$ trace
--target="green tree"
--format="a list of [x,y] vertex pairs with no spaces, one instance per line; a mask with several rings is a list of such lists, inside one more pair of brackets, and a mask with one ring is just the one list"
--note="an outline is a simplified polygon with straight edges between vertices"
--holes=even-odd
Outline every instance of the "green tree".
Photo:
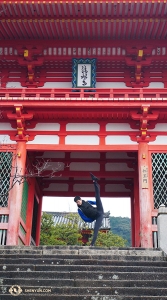
[[41,229],[40,240],[40,244],[43,245],[54,245],[54,238],[55,240],[54,233],[54,224],[53,217],[50,215],[46,213],[43,213],[42,218]]
[[74,245],[81,244],[79,240],[81,240],[82,236],[79,229],[78,224],[78,222],[76,216],[75,217],[71,214],[66,216],[68,220],[67,224],[54,224],[53,216],[46,213],[44,213],[42,217],[41,231],[40,242],[41,245]]
[[127,241],[121,237],[115,234],[114,234],[110,231],[106,232],[99,232],[98,235],[96,242],[96,246],[105,247],[125,247],[127,243]]
[[116,217],[110,216],[110,220],[111,230],[113,233],[118,235],[122,237],[122,238],[127,240],[127,246],[131,246],[131,219],[127,217]]

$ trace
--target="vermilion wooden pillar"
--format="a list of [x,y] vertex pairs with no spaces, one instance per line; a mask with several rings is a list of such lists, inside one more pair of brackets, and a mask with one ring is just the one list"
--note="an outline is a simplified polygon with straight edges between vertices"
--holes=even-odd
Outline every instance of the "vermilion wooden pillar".
[[34,201],[35,185],[35,178],[31,178],[29,184],[28,200],[27,213],[26,228],[27,226],[26,241],[26,245],[30,245],[31,243],[31,237],[32,223],[33,213]]
[[[18,245],[19,243],[19,239],[20,217],[22,200],[23,186],[23,184],[19,184],[18,181],[14,186],[11,191],[9,202],[9,218],[7,234],[7,238],[6,245]],[[21,176],[25,174],[26,154],[26,142],[22,141],[19,141],[17,145],[16,152],[17,156],[16,154],[15,166],[17,166],[18,172]]]
[[140,233],[141,247],[151,248],[153,247],[152,236],[152,214],[151,216],[153,205],[151,199],[151,195],[150,188],[151,184],[149,176],[149,165],[148,148],[148,144],[145,142],[140,142],[138,148],[138,158],[139,180],[139,196],[140,218]]
[[138,175],[136,174],[134,178],[134,214],[135,236],[135,247],[140,247],[140,215],[139,198],[139,186]]
[[37,219],[36,234],[36,239],[35,243],[36,241],[36,246],[39,246],[40,242],[40,233],[41,225],[42,209],[42,197],[41,195],[39,199],[38,210]]
[[131,203],[131,246],[134,247],[135,247],[135,214],[134,209],[135,211],[134,206],[134,194],[133,192],[130,199]]

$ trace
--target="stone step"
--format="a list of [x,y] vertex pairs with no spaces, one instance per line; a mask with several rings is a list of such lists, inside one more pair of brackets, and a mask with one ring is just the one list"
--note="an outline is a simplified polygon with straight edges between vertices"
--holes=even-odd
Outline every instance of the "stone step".
[[98,280],[149,280],[162,280],[167,280],[167,272],[129,272],[107,272],[109,271],[104,272],[103,273],[103,270],[97,272],[79,271],[72,271],[64,272],[56,271],[52,272],[52,271],[48,272],[34,271],[1,271],[0,273],[0,277],[2,281],[3,279],[4,278],[18,278],[43,279],[67,279]]
[[25,251],[38,250],[38,251],[45,250],[61,249],[65,250],[81,249],[91,249],[104,250],[108,249],[117,250],[125,250],[129,251],[133,250],[146,251],[161,251],[161,249],[159,248],[151,248],[133,247],[113,247],[115,246],[107,247],[102,247],[94,246],[93,248],[89,246],[75,245],[50,245],[30,246],[17,245],[17,246],[4,245],[0,245],[1,250],[2,249],[9,250],[23,250]]
[[60,246],[20,247],[2,246],[0,249],[0,300],[10,299],[14,297],[18,300],[54,299],[55,300],[137,300],[141,299],[146,300],[167,300],[167,257],[164,252],[157,249],[131,248],[105,248],[74,246]]
[[0,295],[0,300],[7,300],[11,299],[24,300],[36,300],[40,299],[47,300],[45,299],[54,300],[97,300],[167,300],[167,296],[143,296],[120,296],[116,295],[112,296],[100,295],[96,296],[88,295],[85,296],[81,295],[48,295],[47,293],[47,296],[42,294],[38,294],[34,293],[34,294],[29,296],[27,295],[21,295],[21,294],[14,298],[13,297],[11,294],[10,296],[6,294]]
[[90,258],[79,258],[81,259],[70,257],[72,258],[66,258],[66,255],[64,258],[58,257],[59,258],[55,257],[34,258],[34,256],[33,256],[30,261],[30,258],[21,257],[15,256],[17,257],[0,258],[0,268],[1,270],[4,265],[8,266],[9,265],[19,265],[23,264],[27,265],[31,260],[31,265],[80,265],[98,265],[103,266],[101,265],[112,266],[134,266],[132,265],[138,266],[167,267],[167,261],[156,260],[155,262],[154,260],[148,261],[143,261],[139,260],[135,261],[131,260],[125,261],[127,260],[116,260],[100,257],[98,259]]
[[112,272],[110,273],[117,272],[132,272],[130,273],[137,272],[152,272],[156,273],[161,272],[166,272],[167,274],[167,267],[163,267],[151,266],[148,268],[148,266],[110,266],[91,265],[79,265],[81,266],[75,265],[36,265],[35,267],[35,271],[53,272],[56,271],[78,271],[83,272],[81,271],[94,272]]
[[[25,286],[20,286],[23,295],[27,293],[30,295],[34,295],[34,293],[38,294],[42,293],[41,294],[45,293],[45,295],[81,295],[85,296],[87,295],[98,296],[102,295],[109,296],[113,296],[117,295],[122,296],[126,295],[131,296],[139,296],[137,295],[144,296],[167,296],[167,288],[158,288],[140,287],[44,287],[33,287]],[[2,298],[2,294],[9,294],[10,296],[11,286],[3,285],[4,286],[0,286],[0,295]]]
[[76,255],[66,254],[68,255],[61,254],[49,255],[21,254],[0,254],[0,263],[4,261],[4,259],[7,263],[10,259],[16,260],[15,261],[19,259],[21,261],[25,259],[29,260],[30,261],[35,259],[36,260],[52,260],[59,259],[66,260],[64,259],[72,260],[76,260],[80,262],[80,261],[84,259],[88,259],[90,260],[94,259],[98,261],[104,260],[108,260],[116,262],[116,261],[127,262],[125,261],[131,262],[132,261],[137,262],[135,261],[144,262],[152,262],[156,261],[157,262],[161,261],[163,262],[167,261],[167,257],[162,255],[160,256],[149,256],[129,255],[125,256],[119,255],[99,255],[97,251],[95,256],[90,253],[87,255]]
[[42,279],[32,278],[34,279],[12,278],[1,278],[0,281],[0,285],[2,288],[2,282],[4,287],[5,285],[9,286],[16,285],[34,287],[34,286],[39,287],[43,286],[48,287],[56,286],[57,287],[65,286],[78,287],[147,287],[162,288],[166,288],[167,286],[167,280],[121,280],[117,279],[113,280],[96,280],[92,281],[88,280],[72,279]]
[[133,273],[134,272],[152,272],[156,273],[161,272],[167,272],[167,266],[159,267],[150,265],[148,269],[148,266],[131,266],[105,265],[71,265],[73,264],[65,265],[61,265],[57,264],[55,265],[51,264],[53,265],[40,264],[42,265],[24,264],[14,265],[10,264],[6,264],[4,265],[0,265],[0,270],[5,271],[16,271],[21,272],[19,271],[34,272],[32,271],[37,272],[39,271],[47,273],[56,271],[57,272],[65,272],[78,271],[83,272],[81,271],[94,272],[112,272],[110,273],[117,272],[123,272],[121,273],[129,272]]
[[50,255],[57,254],[70,255],[68,254],[77,255],[96,255],[98,251],[98,255],[120,255],[125,256],[129,255],[136,256],[136,255],[143,256],[163,256],[163,252],[158,249],[154,249],[132,248],[105,248],[89,247],[77,246],[79,247],[74,246],[70,246],[64,247],[65,246],[49,247],[18,247],[2,247],[4,246],[0,247],[0,255],[7,254],[29,254]]
[[115,296],[117,295],[112,296],[100,295],[96,296],[86,295],[87,296],[79,295],[49,295],[35,294],[31,296],[24,295],[20,295],[16,297],[18,298],[13,298],[13,296],[11,296],[3,294],[2,297],[0,294],[0,300],[7,300],[11,299],[24,300],[34,300],[38,299],[47,300],[45,299],[54,300],[167,300],[167,296],[143,296]]

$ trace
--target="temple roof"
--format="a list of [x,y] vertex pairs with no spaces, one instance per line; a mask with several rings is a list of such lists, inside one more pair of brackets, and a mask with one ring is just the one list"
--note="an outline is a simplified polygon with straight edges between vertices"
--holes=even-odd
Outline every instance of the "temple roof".
[[[57,212],[47,212],[45,213],[49,214],[53,216],[54,223],[57,225],[58,224],[66,224],[66,225],[70,222],[72,222],[70,215],[74,215],[78,216],[78,214],[77,213]],[[91,223],[87,223],[81,220],[83,219],[79,218],[78,223],[79,228],[89,230],[93,230],[94,228],[95,221]],[[109,230],[110,228],[110,220],[109,215],[110,217],[110,212],[108,212],[104,214],[104,217],[100,229],[105,229]]]
[[[97,58],[97,74],[96,78],[97,82],[124,82],[127,87],[148,87],[151,82],[160,82],[164,84],[166,80],[166,71],[167,67],[166,58],[167,51],[166,44],[167,21],[166,17],[167,9],[166,1],[157,0],[153,1],[81,1],[10,1],[8,2],[0,0],[0,40],[2,41],[0,49],[0,86],[5,87],[8,82],[19,82],[21,87],[43,87],[46,82],[71,82],[72,66],[72,58]],[[15,85],[11,85],[8,87],[16,87]]]
[[167,8],[166,1],[125,1],[120,1],[35,1],[1,1],[0,19],[1,25],[0,36],[1,40],[34,39],[56,39],[54,40],[63,39],[107,39],[111,40],[120,39],[166,39],[166,34],[167,22],[166,18]]

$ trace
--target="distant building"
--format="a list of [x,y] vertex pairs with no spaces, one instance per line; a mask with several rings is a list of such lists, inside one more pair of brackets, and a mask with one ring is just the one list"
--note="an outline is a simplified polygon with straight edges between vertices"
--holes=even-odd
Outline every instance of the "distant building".
[[[88,223],[84,222],[80,217],[79,220],[78,225],[81,230],[82,238],[82,243],[85,244],[88,242],[89,238],[90,236],[91,238],[92,231],[94,228],[95,221],[91,223]],[[73,214],[75,215],[79,215],[75,212],[73,213],[71,212],[45,212],[48,214],[53,215],[54,223],[57,224],[68,224],[71,220],[69,219],[69,215]],[[100,230],[102,232],[108,232],[110,229],[110,212],[106,212],[104,215],[103,221]]]

